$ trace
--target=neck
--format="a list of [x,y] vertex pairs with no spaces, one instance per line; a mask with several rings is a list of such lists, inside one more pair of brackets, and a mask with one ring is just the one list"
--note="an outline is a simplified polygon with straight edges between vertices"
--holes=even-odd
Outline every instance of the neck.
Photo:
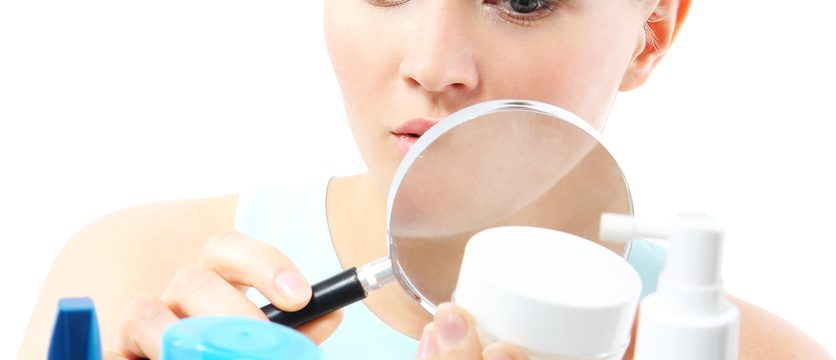
[[386,244],[386,197],[370,176],[364,174],[355,176],[333,179],[330,185],[326,202],[329,226],[333,243],[343,267],[359,266],[388,255]]

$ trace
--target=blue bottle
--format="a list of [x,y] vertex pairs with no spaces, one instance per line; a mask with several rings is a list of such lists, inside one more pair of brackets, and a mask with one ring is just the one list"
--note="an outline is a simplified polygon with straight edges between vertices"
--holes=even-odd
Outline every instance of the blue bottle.
[[63,298],[59,300],[58,311],[48,352],[48,360],[102,360],[102,355],[99,333],[94,305],[90,298]]
[[226,316],[222,317],[196,317],[184,319],[169,326],[164,333],[161,360],[201,359],[206,360],[248,359],[255,360],[279,359],[318,360],[322,358],[319,348],[302,334],[290,328],[273,323],[248,318]]

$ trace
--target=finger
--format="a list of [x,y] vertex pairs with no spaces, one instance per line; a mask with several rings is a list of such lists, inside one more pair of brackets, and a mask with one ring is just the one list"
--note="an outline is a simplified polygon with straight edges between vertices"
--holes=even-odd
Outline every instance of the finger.
[[195,267],[184,269],[177,273],[170,283],[162,297],[162,301],[177,315],[181,317],[212,315],[232,315],[248,317],[266,321],[264,313],[243,294],[219,275],[211,270]]
[[483,360],[528,360],[528,357],[522,350],[515,346],[507,343],[495,343],[485,348],[483,354]]
[[160,300],[151,296],[143,295],[132,300],[126,307],[119,325],[114,353],[119,355],[115,358],[127,358],[131,359],[142,358],[157,359],[160,355],[162,335],[167,326],[177,321],[177,316]]
[[416,355],[416,360],[433,360],[438,359],[439,355],[438,335],[434,323],[429,323],[423,329],[418,349]]
[[304,307],[310,300],[312,292],[309,284],[289,259],[277,249],[267,244],[246,236],[238,232],[225,232],[212,237],[207,241],[200,259],[200,266],[214,270],[230,283],[254,287],[279,309],[287,311],[297,311]]
[[296,330],[301,332],[316,344],[320,344],[331,335],[333,334],[342,320],[343,316],[342,310],[337,310],[306,323],[295,328]]
[[471,316],[460,307],[451,303],[445,303],[438,307],[434,322],[438,334],[440,354],[440,359],[480,359],[482,354],[482,349],[475,328],[474,322]]

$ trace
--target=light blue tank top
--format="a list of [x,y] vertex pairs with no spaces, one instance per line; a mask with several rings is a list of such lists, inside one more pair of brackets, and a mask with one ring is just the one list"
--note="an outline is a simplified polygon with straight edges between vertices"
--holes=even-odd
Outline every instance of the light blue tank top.
[[[331,242],[325,209],[327,187],[330,179],[327,175],[304,183],[279,184],[239,193],[235,224],[237,230],[247,235],[268,243],[279,249],[291,259],[311,284],[332,276],[343,270]],[[404,335],[388,326],[368,309],[362,301],[344,308],[344,319],[334,334],[320,345],[326,359],[413,359],[418,345],[418,341]],[[642,297],[655,291],[657,278],[662,269],[666,253],[664,248],[647,241],[635,241],[632,247],[627,261],[639,272],[643,287]],[[259,306],[267,305],[269,301],[252,289],[246,295]]]

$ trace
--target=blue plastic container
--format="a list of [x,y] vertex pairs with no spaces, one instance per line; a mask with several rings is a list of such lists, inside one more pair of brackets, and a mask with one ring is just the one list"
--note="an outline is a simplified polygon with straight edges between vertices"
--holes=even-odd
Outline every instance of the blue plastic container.
[[48,353],[48,360],[102,360],[102,355],[99,332],[94,304],[90,298],[64,298],[59,300],[58,310]]
[[223,360],[231,359],[272,360],[279,359],[318,360],[323,358],[319,348],[305,336],[293,329],[273,323],[248,318],[228,317],[194,317],[181,320],[168,327],[163,335],[162,360],[182,360],[186,359]]

